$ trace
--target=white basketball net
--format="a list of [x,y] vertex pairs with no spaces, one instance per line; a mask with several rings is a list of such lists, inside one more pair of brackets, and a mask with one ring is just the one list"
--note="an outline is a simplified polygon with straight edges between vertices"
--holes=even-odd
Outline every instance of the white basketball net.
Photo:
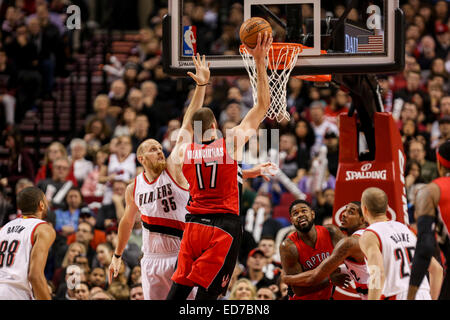
[[[265,116],[271,120],[275,119],[280,123],[283,119],[290,120],[290,115],[287,110],[287,102],[286,89],[290,74],[297,61],[298,55],[302,50],[300,46],[291,46],[287,44],[279,49],[278,57],[276,56],[277,52],[271,47],[268,54],[269,55],[268,60],[266,57],[266,68],[268,65],[269,58],[272,62],[272,68],[268,70],[268,77],[271,99],[270,107]],[[243,59],[245,67],[248,73],[253,91],[253,96],[254,106],[257,102],[257,75],[255,63],[252,55],[242,46],[240,53]],[[286,65],[280,70],[278,70],[279,65],[286,63]]]

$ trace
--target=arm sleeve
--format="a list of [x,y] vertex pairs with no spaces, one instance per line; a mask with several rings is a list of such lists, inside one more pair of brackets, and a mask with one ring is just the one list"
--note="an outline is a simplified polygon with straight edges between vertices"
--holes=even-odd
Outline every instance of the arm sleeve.
[[410,281],[410,285],[416,286],[420,286],[429,266],[431,259],[435,251],[436,246],[433,227],[434,222],[435,218],[431,216],[420,216],[417,221],[418,232],[418,236],[416,248],[413,260]]

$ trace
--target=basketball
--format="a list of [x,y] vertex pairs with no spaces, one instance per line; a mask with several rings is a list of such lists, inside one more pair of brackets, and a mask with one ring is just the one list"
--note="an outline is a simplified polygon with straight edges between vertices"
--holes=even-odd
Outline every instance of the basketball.
[[245,21],[241,26],[239,34],[242,43],[246,44],[248,47],[252,48],[256,47],[258,35],[261,31],[263,37],[265,31],[272,35],[272,29],[268,21],[262,18],[258,17],[254,17]]

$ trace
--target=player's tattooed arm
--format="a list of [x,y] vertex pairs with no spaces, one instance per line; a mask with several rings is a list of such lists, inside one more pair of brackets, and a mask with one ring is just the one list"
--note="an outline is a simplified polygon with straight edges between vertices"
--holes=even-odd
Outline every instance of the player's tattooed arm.
[[356,248],[360,249],[359,248],[358,240],[352,237],[347,237],[339,241],[333,251],[330,257],[326,259],[316,268],[312,270],[298,274],[294,275],[287,275],[283,278],[285,283],[289,285],[303,286],[307,286],[316,285],[320,283],[324,280],[328,278],[332,273],[336,271],[346,258],[350,256]]
[[[286,239],[281,243],[280,248],[281,263],[284,271],[287,275],[301,275],[308,272],[303,272],[303,268],[299,262],[299,258],[297,249],[294,243],[290,239]],[[301,296],[319,291],[325,288],[329,285],[329,279],[321,282],[316,285],[305,287],[301,286],[291,285],[292,290],[296,295]]]
[[333,245],[334,247],[341,239],[345,238],[345,236],[342,232],[337,226],[330,224],[326,225],[323,226],[329,231]]

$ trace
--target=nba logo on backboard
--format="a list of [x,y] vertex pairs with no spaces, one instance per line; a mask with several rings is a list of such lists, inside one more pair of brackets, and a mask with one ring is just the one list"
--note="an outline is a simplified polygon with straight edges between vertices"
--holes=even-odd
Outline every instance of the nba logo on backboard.
[[183,55],[190,56],[196,55],[197,51],[196,50],[196,27],[194,26],[184,26],[183,29]]

